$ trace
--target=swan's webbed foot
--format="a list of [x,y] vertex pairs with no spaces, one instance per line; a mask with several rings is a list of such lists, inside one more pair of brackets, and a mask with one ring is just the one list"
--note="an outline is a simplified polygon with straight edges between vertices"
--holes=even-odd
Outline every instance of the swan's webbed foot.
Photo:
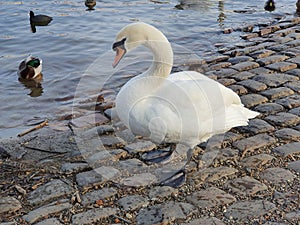
[[179,187],[185,183],[186,179],[186,174],[185,169],[181,169],[179,170],[169,177],[161,181],[160,181],[159,185],[164,186],[169,186],[175,188]]
[[169,150],[154,150],[143,154],[142,157],[143,161],[147,164],[160,163],[164,163],[169,162],[175,149],[176,149],[176,145],[175,144],[173,145],[172,143]]

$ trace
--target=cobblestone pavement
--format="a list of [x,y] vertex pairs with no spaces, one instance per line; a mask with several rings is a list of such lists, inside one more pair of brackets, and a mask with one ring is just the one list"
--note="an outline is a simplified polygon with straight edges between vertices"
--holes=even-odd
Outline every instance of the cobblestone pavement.
[[233,129],[223,137],[214,137],[207,143],[201,144],[194,153],[192,162],[189,167],[188,176],[185,184],[178,189],[155,185],[157,168],[152,169],[143,163],[142,154],[157,147],[149,141],[135,138],[126,130],[115,131],[107,117],[110,109],[106,110],[104,115],[100,113],[95,114],[97,127],[93,126],[94,115],[83,116],[72,121],[73,126],[84,132],[74,134],[68,129],[59,131],[46,128],[21,138],[14,138],[0,141],[1,170],[0,225],[17,224],[36,224],[40,225],[67,224],[168,224],[262,224],[266,225],[299,224],[300,218],[299,201],[300,139],[300,17],[283,20],[276,24],[263,27],[257,32],[246,33],[242,36],[246,41],[221,46],[215,56],[205,61],[184,65],[184,69],[193,69],[205,73],[239,94],[245,106],[261,113],[257,118],[251,120],[248,126]]

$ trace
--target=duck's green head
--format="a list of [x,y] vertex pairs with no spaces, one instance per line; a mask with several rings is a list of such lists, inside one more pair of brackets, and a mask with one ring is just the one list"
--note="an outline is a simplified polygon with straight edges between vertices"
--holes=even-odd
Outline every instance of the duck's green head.
[[33,58],[33,59],[27,62],[26,65],[28,66],[32,66],[30,67],[36,68],[40,66],[40,60],[37,58]]

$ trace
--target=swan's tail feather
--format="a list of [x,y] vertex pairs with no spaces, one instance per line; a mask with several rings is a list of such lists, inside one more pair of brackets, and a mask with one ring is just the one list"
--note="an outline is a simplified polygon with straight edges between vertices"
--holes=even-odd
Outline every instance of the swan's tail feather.
[[254,118],[259,115],[259,113],[248,109],[246,108],[242,105],[236,105],[229,107],[226,111],[225,127],[229,129],[233,127],[243,126],[247,126],[250,118],[251,119]]

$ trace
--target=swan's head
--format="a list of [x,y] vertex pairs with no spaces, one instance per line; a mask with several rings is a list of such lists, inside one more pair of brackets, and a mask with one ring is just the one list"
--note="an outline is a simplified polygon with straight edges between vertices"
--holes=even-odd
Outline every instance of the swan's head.
[[115,52],[116,50],[116,55],[115,59],[113,63],[113,67],[116,67],[119,62],[127,52],[141,45],[146,45],[148,42],[148,44],[152,41],[160,41],[168,42],[168,41],[164,35],[156,28],[148,24],[141,22],[136,22],[138,23],[133,23],[126,26],[117,34],[116,39],[112,47]]

